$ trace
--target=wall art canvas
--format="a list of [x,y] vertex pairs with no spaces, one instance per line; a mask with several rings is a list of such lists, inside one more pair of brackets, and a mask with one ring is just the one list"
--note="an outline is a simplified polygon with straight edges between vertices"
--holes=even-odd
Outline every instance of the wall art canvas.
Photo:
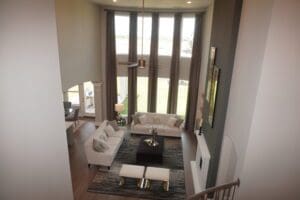
[[213,127],[216,102],[218,87],[219,80],[220,74],[220,68],[219,68],[215,65],[214,64],[213,68],[210,91],[209,109],[208,121],[211,127]]
[[207,69],[208,79],[206,93],[206,99],[209,103],[210,97],[210,91],[212,78],[213,72],[213,67],[215,64],[216,53],[216,49],[215,47],[211,47],[210,52],[209,60],[208,65],[208,71]]

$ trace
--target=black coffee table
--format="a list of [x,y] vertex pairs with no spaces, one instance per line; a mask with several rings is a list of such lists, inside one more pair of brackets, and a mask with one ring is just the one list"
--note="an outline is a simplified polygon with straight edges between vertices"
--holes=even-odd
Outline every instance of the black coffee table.
[[147,165],[148,164],[162,164],[163,160],[164,141],[164,138],[161,136],[157,136],[157,140],[159,144],[158,146],[152,147],[154,146],[149,146],[144,140],[148,138],[151,138],[151,136],[142,136],[137,150],[136,157],[136,163],[139,164]]

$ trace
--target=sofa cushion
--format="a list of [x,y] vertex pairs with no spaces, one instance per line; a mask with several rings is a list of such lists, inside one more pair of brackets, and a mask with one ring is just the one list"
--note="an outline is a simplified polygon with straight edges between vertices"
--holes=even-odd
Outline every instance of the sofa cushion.
[[132,114],[132,119],[135,125],[136,124],[140,124],[141,123],[139,119],[140,115],[141,114],[137,113],[133,115]]
[[177,120],[175,124],[176,127],[180,127],[184,120],[179,118],[177,118]]
[[174,126],[177,121],[178,120],[174,117],[170,117],[166,123],[166,125],[168,125],[170,127],[174,127]]
[[114,121],[108,121],[107,124],[108,125],[112,126],[115,131],[121,130],[120,129],[116,121],[117,120],[112,120]]
[[100,125],[100,128],[104,129],[107,125],[108,120],[104,120]]
[[93,149],[98,152],[104,152],[108,150],[110,148],[108,144],[102,139],[100,139],[96,137],[94,137],[93,140]]
[[107,135],[103,129],[99,127],[100,128],[96,129],[94,136],[95,137],[99,138],[100,139],[104,139],[102,140],[107,141]]
[[151,116],[144,114],[146,115],[141,115],[139,118],[139,119],[141,123],[141,124],[145,125],[146,124],[152,124],[153,122],[153,118]]
[[108,136],[109,137],[113,137],[117,136],[116,132],[111,125],[107,125],[104,129],[104,130]]
[[119,129],[121,130],[115,132],[116,136],[113,137],[117,137],[123,139],[125,135],[125,134],[124,130],[123,130]]
[[110,147],[114,146],[119,143],[120,143],[122,139],[118,137],[109,137],[107,141],[107,143]]

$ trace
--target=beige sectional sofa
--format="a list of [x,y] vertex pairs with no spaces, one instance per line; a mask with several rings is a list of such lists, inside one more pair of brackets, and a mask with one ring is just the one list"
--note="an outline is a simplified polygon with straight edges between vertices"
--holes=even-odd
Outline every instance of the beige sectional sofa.
[[[138,112],[133,116],[133,120],[131,126],[131,132],[137,134],[150,134],[151,127],[152,128],[156,128],[158,132],[158,135],[164,136],[175,137],[181,137],[181,135],[183,127],[183,120],[180,119],[178,115],[172,114],[168,114],[150,113],[146,113]],[[175,123],[172,122],[174,122],[174,118],[177,119]]]
[[[117,131],[116,130],[116,135],[111,137],[108,137],[106,142],[109,146],[109,149],[103,152],[98,152],[94,150],[93,145],[93,141],[94,135],[95,134],[97,130],[96,130],[94,134],[91,135],[85,143],[84,145],[85,147],[85,152],[88,164],[89,165],[97,165],[109,167],[111,166],[114,160],[115,156],[116,156],[125,136],[125,131],[121,129]],[[107,120],[105,120],[100,126],[98,129],[104,128],[107,124]]]

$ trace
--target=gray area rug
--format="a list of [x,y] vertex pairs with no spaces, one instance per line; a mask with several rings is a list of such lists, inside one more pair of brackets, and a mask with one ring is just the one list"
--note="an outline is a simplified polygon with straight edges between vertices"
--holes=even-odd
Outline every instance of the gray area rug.
[[119,178],[118,174],[122,164],[135,164],[135,157],[137,148],[140,140],[140,136],[136,135],[127,135],[124,140],[121,146],[113,164],[109,172],[102,171],[98,171],[92,182],[89,184],[88,191],[91,192],[95,192],[105,194],[132,197],[146,199],[169,200],[178,200],[185,199],[186,195],[185,190],[184,174],[183,165],[183,158],[182,151],[181,140],[176,138],[165,138],[164,144],[164,148],[163,165],[150,165],[155,166],[167,168],[171,168],[170,177],[170,190],[167,192],[163,191],[161,182],[153,182],[150,190],[145,190],[137,189],[136,181],[132,179],[126,179],[126,184],[120,188],[119,184]]

